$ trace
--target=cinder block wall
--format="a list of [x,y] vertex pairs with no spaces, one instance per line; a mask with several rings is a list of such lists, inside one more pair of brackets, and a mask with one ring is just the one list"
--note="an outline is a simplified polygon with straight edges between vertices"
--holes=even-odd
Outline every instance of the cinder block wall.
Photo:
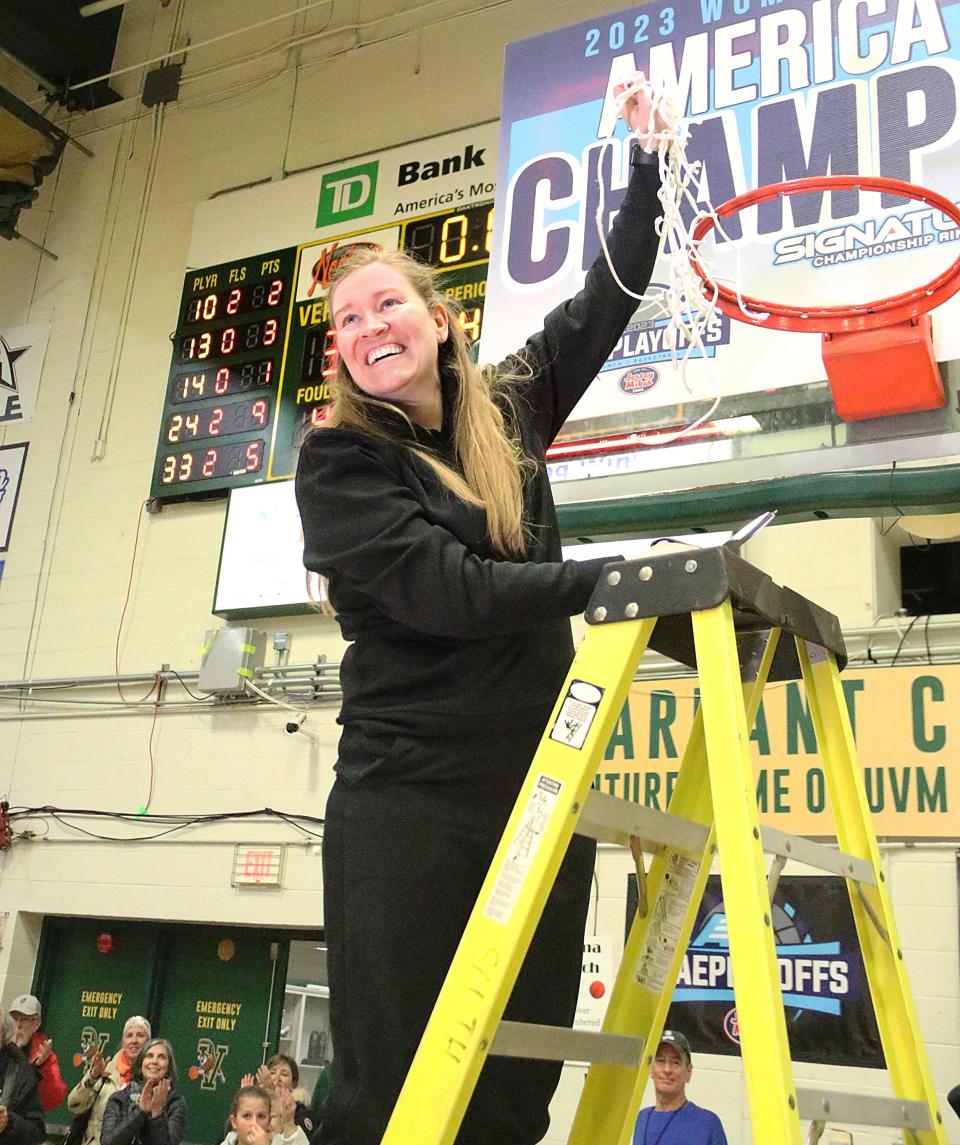
[[[101,674],[197,668],[203,631],[220,622],[210,614],[223,524],[224,502],[172,506],[156,517],[143,513],[188,245],[196,204],[227,189],[498,117],[504,44],[620,7],[615,4],[536,0],[507,5],[454,1],[422,6],[383,3],[316,8],[187,55],[179,101],[159,115],[140,106],[141,68],[116,78],[119,105],[61,121],[95,156],[70,148],[20,225],[24,233],[60,256],[52,263],[21,243],[0,243],[0,328],[48,320],[51,332],[35,418],[23,427],[0,429],[0,443],[30,440],[30,453],[0,592],[0,679]],[[338,737],[332,707],[310,714],[315,740],[284,734],[282,714],[270,709],[212,709],[173,689],[183,707],[161,712],[121,703],[106,713],[62,708],[55,718],[0,705],[0,781],[11,804],[137,811],[151,791],[150,810],[186,814],[270,806],[322,816]],[[276,823],[233,825],[151,846],[87,841],[55,825],[43,839],[19,840],[0,862],[0,988],[6,1001],[31,984],[42,916],[49,913],[301,926],[323,921],[317,840]],[[888,854],[889,874],[940,1091],[960,1080],[956,858],[950,850],[921,848]],[[877,600],[872,526],[843,524],[827,557],[810,553],[826,536],[771,529],[749,554],[855,624],[867,623]],[[188,0],[168,6],[130,5],[124,12],[116,63],[121,68],[290,10],[288,0]],[[752,1140],[739,1064],[733,1059],[698,1060],[691,1095],[719,1112],[732,1145]],[[230,887],[230,869],[236,842],[291,842],[283,893],[252,898]],[[334,624],[318,616],[260,625],[293,632],[293,662],[339,658],[342,647]],[[622,929],[626,860],[604,850],[599,865],[597,933]],[[583,1070],[566,1067],[549,1142],[562,1142]],[[34,101],[35,81],[7,59],[0,57],[0,83]],[[858,1132],[856,1145],[878,1145],[892,1138]],[[108,385],[115,353],[120,356],[115,392]],[[847,1079],[853,1087],[875,1083],[870,1075]],[[949,1140],[960,1143],[960,1126],[948,1124]]]

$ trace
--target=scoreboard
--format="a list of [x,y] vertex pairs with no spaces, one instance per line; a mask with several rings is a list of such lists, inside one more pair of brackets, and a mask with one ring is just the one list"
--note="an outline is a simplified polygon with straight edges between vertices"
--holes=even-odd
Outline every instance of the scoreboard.
[[348,235],[341,242],[311,244],[299,248],[298,271],[293,294],[280,399],[273,427],[269,480],[294,476],[297,450],[304,434],[323,420],[330,397],[330,379],[336,371],[335,333],[331,325],[326,290],[330,275],[342,259],[358,246],[370,245],[403,250],[438,268],[438,289],[463,306],[459,317],[468,335],[475,343],[481,334],[492,225],[492,201],[463,212],[450,212],[413,219],[400,225]]
[[[219,495],[230,488],[292,478],[302,437],[324,419],[337,359],[326,294],[330,276],[340,261],[359,245],[403,250],[438,270],[438,288],[461,306],[459,319],[472,343],[480,338],[493,229],[493,182],[463,179],[452,189],[423,197],[390,203],[362,227],[320,228],[323,237],[190,270],[184,278],[149,496],[161,502]],[[247,204],[256,235],[264,204]],[[486,148],[470,145],[462,151],[476,163]],[[212,202],[229,215],[231,195]],[[420,210],[436,202],[444,209]],[[399,213],[397,221],[381,216]]]
[[218,490],[263,479],[266,472],[271,426],[277,405],[283,350],[289,315],[294,253],[291,249],[193,272],[186,275],[162,417],[151,494],[155,498]]

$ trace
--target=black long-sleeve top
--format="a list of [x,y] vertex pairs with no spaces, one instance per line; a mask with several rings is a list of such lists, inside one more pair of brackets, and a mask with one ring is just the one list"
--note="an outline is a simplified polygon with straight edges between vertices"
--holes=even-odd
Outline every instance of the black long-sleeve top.
[[29,1062],[26,1055],[15,1044],[9,1043],[0,1048],[0,1104],[7,1109],[7,1124],[0,1136],[3,1145],[36,1145],[43,1140],[46,1132],[39,1092],[37,1071]]
[[[339,720],[348,731],[417,735],[458,727],[467,736],[472,728],[544,726],[574,654],[568,617],[584,610],[605,560],[563,561],[555,508],[545,466],[545,451],[613,349],[637,303],[616,285],[602,254],[589,270],[581,292],[546,315],[544,327],[517,353],[532,370],[530,379],[511,384],[512,414],[524,452],[537,464],[524,489],[524,516],[531,537],[525,560],[510,560],[493,549],[486,534],[486,512],[457,499],[402,441],[417,442],[456,467],[451,424],[451,380],[442,377],[444,417],[439,431],[413,426],[384,411],[399,440],[387,440],[345,428],[319,429],[303,443],[295,488],[303,525],[305,567],[328,578],[330,599],[349,645],[340,668],[344,699]],[[654,224],[659,213],[657,167],[636,167],[607,242],[620,279],[639,293],[649,283],[659,243]],[[366,761],[344,747],[350,736],[344,735],[338,769],[347,782],[390,766],[388,760]]]
[[104,1111],[101,1132],[101,1145],[179,1145],[184,1133],[188,1105],[183,1095],[174,1090],[170,1092],[165,1107],[159,1116],[155,1117],[141,1109],[139,1102],[139,1092],[134,1092],[128,1087],[111,1095]]

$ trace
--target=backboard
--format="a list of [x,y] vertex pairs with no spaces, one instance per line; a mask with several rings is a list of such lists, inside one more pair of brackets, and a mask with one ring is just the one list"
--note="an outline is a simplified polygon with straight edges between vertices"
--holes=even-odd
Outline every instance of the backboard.
[[[960,198],[960,4],[954,0],[892,0],[874,6],[810,0],[700,0],[642,5],[507,46],[494,233],[481,359],[495,362],[518,346],[551,308],[576,291],[600,246],[593,218],[602,192],[608,228],[628,178],[628,142],[611,94],[616,82],[637,69],[675,89],[691,127],[688,155],[703,162],[696,198],[716,205],[759,185],[821,174],[884,175],[929,187],[954,200]],[[934,345],[948,397],[942,409],[853,422],[838,417],[827,385],[819,335],[770,331],[718,316],[707,331],[706,355],[691,358],[684,378],[674,371],[662,342],[666,321],[641,308],[562,434],[550,465],[561,514],[588,505],[634,506],[656,526],[718,522],[779,505],[789,513],[852,511],[851,506],[911,509],[955,506],[960,439],[956,360],[960,358],[960,301],[954,299],[933,311]],[[715,252],[722,274],[740,273],[747,293],[803,304],[856,302],[920,285],[958,257],[960,229],[925,204],[853,190],[777,200],[730,220]],[[688,424],[706,410],[720,392],[717,415],[681,442],[637,448],[628,436]],[[667,268],[658,262],[654,280],[665,281]]]

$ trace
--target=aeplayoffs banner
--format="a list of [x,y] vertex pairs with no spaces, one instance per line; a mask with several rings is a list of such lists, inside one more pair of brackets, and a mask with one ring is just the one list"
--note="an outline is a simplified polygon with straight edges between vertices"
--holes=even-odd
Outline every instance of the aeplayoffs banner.
[[[776,951],[792,1060],[883,1069],[884,1059],[846,887],[839,877],[786,877],[780,878],[772,912]],[[665,1026],[685,1032],[694,1051],[737,1056],[741,1038],[733,993],[734,978],[719,876],[709,876]],[[634,877],[628,880],[626,926],[628,932],[638,904]]]
[[[494,245],[481,358],[496,362],[539,326],[545,313],[577,290],[599,247],[594,217],[602,196],[604,228],[612,221],[628,177],[626,129],[618,120],[611,90],[620,78],[637,68],[674,89],[692,127],[688,155],[704,164],[697,199],[718,206],[734,195],[771,182],[824,174],[872,174],[908,180],[956,199],[960,188],[958,88],[960,84],[960,2],[947,0],[686,0],[681,4],[647,4],[507,46]],[[756,296],[803,304],[861,301],[922,284],[957,257],[960,231],[924,203],[850,191],[773,201],[731,220],[717,253],[718,271],[729,276],[736,271],[735,248],[745,289]],[[804,384],[824,377],[818,335],[771,332],[719,317],[705,332],[710,371],[702,359],[690,362],[688,381],[700,399]],[[599,380],[574,412],[573,421],[690,401],[663,345],[664,322],[642,308],[616,348]],[[959,356],[958,302],[954,300],[934,312],[935,346],[940,360]],[[653,279],[664,282],[667,268],[659,263]]]

